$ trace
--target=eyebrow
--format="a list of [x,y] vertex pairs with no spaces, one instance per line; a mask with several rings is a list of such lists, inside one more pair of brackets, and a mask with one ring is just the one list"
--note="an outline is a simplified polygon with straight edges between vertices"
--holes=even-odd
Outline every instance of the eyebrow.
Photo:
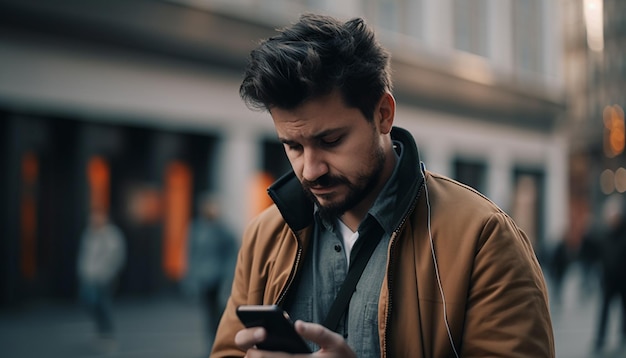
[[[337,128],[333,128],[325,130],[322,131],[312,136],[312,139],[318,140],[326,136],[335,134],[339,132],[345,131],[346,127],[341,127]],[[285,138],[279,136],[278,138],[280,142],[288,145],[291,144],[296,144],[297,142],[296,141]]]

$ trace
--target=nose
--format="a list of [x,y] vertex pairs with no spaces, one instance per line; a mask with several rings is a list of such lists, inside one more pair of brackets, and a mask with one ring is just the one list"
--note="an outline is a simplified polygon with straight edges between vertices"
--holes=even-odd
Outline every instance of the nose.
[[325,161],[322,153],[318,151],[314,150],[305,150],[303,157],[303,162],[302,175],[304,180],[310,181],[314,181],[320,177],[328,173],[328,166]]

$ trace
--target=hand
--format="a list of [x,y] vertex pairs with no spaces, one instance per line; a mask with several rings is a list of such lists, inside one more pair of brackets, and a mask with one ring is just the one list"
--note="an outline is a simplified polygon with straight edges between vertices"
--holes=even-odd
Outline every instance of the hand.
[[281,357],[285,358],[290,357],[303,357],[307,356],[323,358],[356,358],[356,356],[342,336],[330,330],[319,324],[305,322],[299,320],[295,322],[295,330],[305,339],[313,342],[320,346],[320,350],[309,355],[299,354],[294,355],[282,352],[272,352],[259,350],[254,348],[255,344],[263,341],[266,336],[266,332],[264,328],[258,327],[244,329],[238,332],[235,338],[235,342],[238,347],[246,352],[246,357],[251,358],[272,357],[277,358]]

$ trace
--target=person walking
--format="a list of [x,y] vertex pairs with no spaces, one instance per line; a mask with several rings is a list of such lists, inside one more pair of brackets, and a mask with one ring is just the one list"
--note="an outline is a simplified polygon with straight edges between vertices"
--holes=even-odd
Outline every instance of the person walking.
[[376,40],[374,33],[361,18],[343,21],[327,16],[305,13],[299,21],[266,40],[251,52],[239,93],[250,108],[268,111],[293,170],[273,183],[268,192],[275,203],[250,222],[243,237],[231,294],[218,330],[211,357],[285,357],[289,354],[259,350],[257,346],[271,333],[261,327],[246,328],[237,317],[239,305],[279,305],[295,320],[295,328],[318,357],[555,357],[554,340],[546,284],[530,240],[504,211],[476,190],[424,168],[412,134],[394,125],[396,105],[392,90],[389,54]]
[[112,343],[114,339],[114,322],[112,308],[112,299],[120,273],[126,261],[126,246],[125,239],[120,229],[109,221],[107,213],[102,209],[93,209],[89,216],[89,224],[81,236],[78,253],[77,269],[79,284],[79,299],[85,305],[93,319],[98,336],[101,341]]
[[198,216],[190,225],[188,240],[188,270],[186,280],[187,290],[198,296],[202,306],[205,335],[208,351],[210,353],[220,317],[224,309],[226,299],[232,280],[238,245],[234,234],[221,219],[220,207],[215,196],[208,192],[200,196],[198,207]]
[[604,230],[601,243],[601,295],[600,308],[594,348],[596,352],[601,352],[605,345],[609,311],[612,303],[616,298],[620,301],[621,319],[621,344],[626,348],[626,219],[624,209],[624,202],[621,194],[615,194],[607,198],[603,208]]

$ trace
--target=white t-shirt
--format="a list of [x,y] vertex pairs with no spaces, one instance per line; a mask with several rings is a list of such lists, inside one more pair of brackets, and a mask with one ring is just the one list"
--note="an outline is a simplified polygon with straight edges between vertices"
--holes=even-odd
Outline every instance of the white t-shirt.
[[343,240],[344,251],[347,259],[348,267],[350,264],[350,255],[353,247],[355,243],[359,237],[359,232],[354,232],[348,227],[340,220],[338,218],[338,224]]

